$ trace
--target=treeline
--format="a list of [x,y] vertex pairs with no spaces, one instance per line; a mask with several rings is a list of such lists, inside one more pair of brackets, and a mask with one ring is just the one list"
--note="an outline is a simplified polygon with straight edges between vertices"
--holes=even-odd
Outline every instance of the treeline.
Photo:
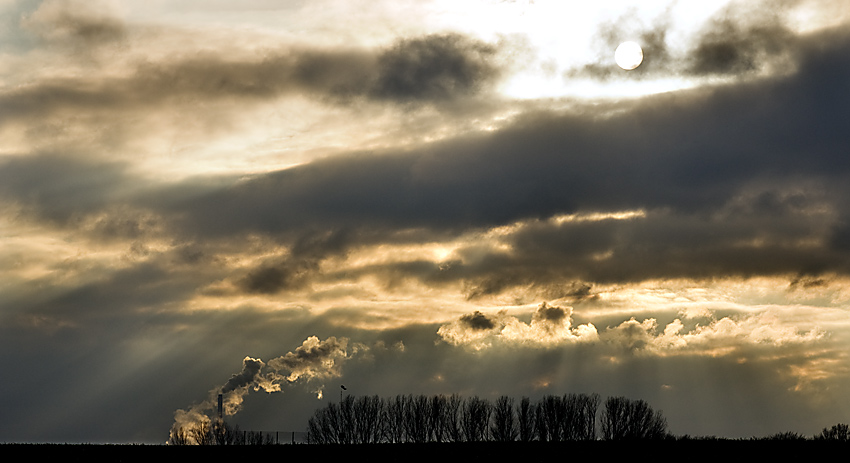
[[765,437],[753,437],[752,440],[773,441],[803,441],[807,440],[841,442],[850,442],[850,425],[839,423],[828,428],[825,428],[819,433],[810,438],[794,432],[784,432]]
[[475,442],[490,441],[501,442],[522,441],[560,442],[566,441],[661,439],[669,437],[666,420],[660,411],[654,411],[644,400],[631,400],[624,397],[611,397],[606,400],[600,414],[601,401],[598,394],[569,394],[561,396],[548,395],[533,403],[527,396],[518,400],[504,395],[492,402],[478,397],[407,395],[386,399],[375,396],[346,397],[339,403],[331,403],[315,412],[308,422],[308,442],[318,444],[342,444],[454,442]]
[[[633,400],[622,397],[610,397],[603,404],[598,394],[569,394],[561,396],[547,395],[533,403],[527,396],[517,401],[505,395],[493,401],[473,396],[466,398],[456,395],[401,395],[387,399],[376,396],[347,396],[339,403],[331,403],[315,412],[308,421],[307,442],[314,444],[346,444],[460,442],[551,442],[604,440],[617,441],[673,439],[680,441],[728,441],[721,437],[674,436],[669,433],[666,420],[660,411],[654,411],[644,400]],[[243,430],[222,420],[207,419],[185,428],[173,428],[168,443],[174,445],[268,445],[278,443],[272,434]],[[802,441],[806,440],[850,442],[850,426],[839,423],[810,437],[790,432],[746,439],[752,441]]]

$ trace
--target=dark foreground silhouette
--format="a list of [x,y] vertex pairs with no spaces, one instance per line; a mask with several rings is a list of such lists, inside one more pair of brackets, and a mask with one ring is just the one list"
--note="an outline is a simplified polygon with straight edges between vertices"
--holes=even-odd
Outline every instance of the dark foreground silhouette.
[[512,458],[540,459],[546,456],[572,459],[586,456],[596,458],[625,458],[636,455],[694,455],[677,452],[699,452],[703,455],[735,455],[729,452],[757,451],[760,457],[808,458],[814,455],[827,455],[834,450],[846,452],[850,446],[847,442],[815,440],[756,440],[690,439],[692,440],[563,442],[513,442],[509,443],[489,442],[465,443],[388,444],[282,445],[248,447],[244,446],[196,446],[128,445],[11,444],[0,445],[0,452],[9,458],[34,457],[54,458],[62,462],[93,461],[134,462],[149,462],[159,458],[190,458],[194,461],[230,461],[247,458],[268,458],[276,460],[302,458],[342,461],[357,461],[362,458],[371,461],[429,460],[436,459],[441,462],[452,461],[489,461],[495,459],[502,461]]

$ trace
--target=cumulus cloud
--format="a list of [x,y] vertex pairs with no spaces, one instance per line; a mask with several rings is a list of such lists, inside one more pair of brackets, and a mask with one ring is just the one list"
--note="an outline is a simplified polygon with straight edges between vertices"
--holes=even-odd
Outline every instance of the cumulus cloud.
[[696,325],[688,331],[681,319],[676,319],[668,324],[660,331],[656,319],[649,318],[639,322],[633,318],[604,331],[599,338],[634,353],[643,353],[653,355],[689,355],[712,356],[735,354],[745,355],[754,348],[770,346],[777,347],[809,344],[823,339],[826,333],[820,328],[816,327],[806,331],[801,331],[793,325],[783,323],[773,314],[768,311],[747,316],[715,318],[712,314],[707,325]]
[[777,349],[786,348],[790,353],[823,340],[827,333],[818,326],[804,331],[768,311],[732,316],[716,317],[713,311],[705,311],[700,319],[704,324],[690,320],[688,327],[678,318],[660,328],[656,318],[648,318],[638,321],[634,317],[599,332],[592,322],[572,327],[572,308],[563,308],[542,303],[533,314],[529,324],[503,311],[488,316],[478,311],[461,317],[455,321],[441,326],[437,332],[443,342],[480,351],[508,345],[550,349],[569,348],[577,343],[612,348],[609,359],[616,359],[625,354],[632,356],[695,356],[712,357],[729,355],[755,359],[777,355]]
[[505,325],[503,321],[507,316],[502,312],[493,317],[489,317],[478,311],[463,316],[454,322],[441,326],[436,333],[446,342],[453,345],[468,345],[475,349],[479,349],[491,346],[491,338],[498,335]]
[[444,342],[457,346],[464,346],[479,350],[491,347],[497,343],[512,343],[543,347],[552,347],[563,343],[594,341],[597,337],[597,332],[593,324],[583,324],[573,328],[571,318],[572,308],[563,308],[542,303],[533,314],[530,324],[523,322],[516,317],[508,315],[504,310],[490,317],[478,311],[464,316],[451,323],[442,326],[436,331]]

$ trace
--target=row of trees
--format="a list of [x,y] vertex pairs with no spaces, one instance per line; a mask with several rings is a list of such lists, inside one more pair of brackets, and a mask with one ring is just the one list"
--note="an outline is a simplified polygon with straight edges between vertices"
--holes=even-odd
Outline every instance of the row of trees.
[[[492,402],[478,397],[406,395],[385,399],[375,396],[346,397],[339,403],[331,403],[315,412],[308,422],[307,442],[316,444],[462,442],[494,441],[498,442],[531,441],[553,442],[591,440],[630,440],[671,438],[663,413],[653,410],[644,400],[631,400],[624,397],[610,397],[602,404],[598,394],[569,394],[562,396],[547,395],[534,403],[526,396],[517,401],[507,396],[502,396]],[[173,445],[267,445],[276,443],[271,434],[240,430],[238,425],[232,426],[222,420],[204,420],[189,427],[172,429],[169,443]],[[850,442],[850,426],[838,423],[814,436],[814,440]],[[751,438],[755,440],[807,440],[805,436],[794,433],[783,433],[765,438]],[[680,440],[704,439],[681,435]]]
[[[606,400],[600,417],[598,413],[601,402],[598,394],[570,394],[562,396],[547,395],[534,403],[526,396],[517,402],[506,395],[492,402],[478,397],[407,395],[386,399],[375,396],[346,397],[339,403],[331,403],[315,412],[308,422],[308,442],[324,444],[423,442],[538,441],[548,442],[604,439],[608,440],[659,439],[668,436],[666,419],[642,400],[632,400],[621,397],[612,397]],[[597,429],[602,433],[597,437]]]

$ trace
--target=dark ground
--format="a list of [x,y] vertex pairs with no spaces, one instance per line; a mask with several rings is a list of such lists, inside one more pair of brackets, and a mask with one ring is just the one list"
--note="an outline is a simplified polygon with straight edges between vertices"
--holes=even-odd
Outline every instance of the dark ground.
[[466,461],[502,460],[516,458],[533,461],[560,457],[571,459],[585,456],[606,459],[651,455],[655,458],[670,459],[696,455],[733,457],[739,455],[758,455],[760,459],[771,457],[815,459],[819,456],[827,457],[837,451],[847,454],[850,443],[815,441],[787,442],[718,440],[720,441],[672,441],[617,443],[607,442],[534,443],[396,444],[354,445],[321,445],[235,446],[179,447],[160,445],[84,445],[62,444],[0,444],[0,451],[7,462],[38,457],[53,458],[64,463],[85,461],[136,462],[186,458],[203,462],[258,458],[283,459],[304,458],[352,462],[364,459],[383,461],[411,460]]

